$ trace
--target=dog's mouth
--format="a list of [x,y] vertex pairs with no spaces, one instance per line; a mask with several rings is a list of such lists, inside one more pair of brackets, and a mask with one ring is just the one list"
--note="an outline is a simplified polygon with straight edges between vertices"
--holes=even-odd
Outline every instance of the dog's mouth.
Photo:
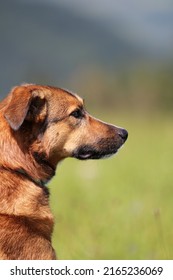
[[74,157],[81,160],[94,159],[98,159],[105,158],[109,157],[117,152],[117,151],[110,153],[106,153],[105,151],[105,153],[97,151],[92,151],[88,152],[90,151],[86,152],[83,151],[75,153],[74,152],[73,157]]
[[74,151],[72,156],[76,158],[81,160],[94,159],[98,159],[110,157],[110,156],[114,154],[119,150],[115,147],[113,147],[110,149],[111,148],[105,149],[97,149],[89,145],[84,145],[86,146],[82,146]]
[[116,138],[115,137],[107,138],[101,138],[98,142],[93,144],[94,145],[89,144],[85,145],[82,145],[74,150],[72,157],[74,157],[81,160],[93,159],[97,159],[106,158],[111,156],[116,153],[119,149],[125,142],[128,136],[128,134],[126,130],[122,130],[122,128],[118,134],[120,136]]

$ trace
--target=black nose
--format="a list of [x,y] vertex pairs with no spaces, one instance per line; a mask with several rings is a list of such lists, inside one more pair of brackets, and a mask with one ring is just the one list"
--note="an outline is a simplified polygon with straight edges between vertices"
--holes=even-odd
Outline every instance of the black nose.
[[119,136],[123,139],[124,143],[127,139],[128,137],[128,132],[124,129],[120,129],[119,133],[118,131]]

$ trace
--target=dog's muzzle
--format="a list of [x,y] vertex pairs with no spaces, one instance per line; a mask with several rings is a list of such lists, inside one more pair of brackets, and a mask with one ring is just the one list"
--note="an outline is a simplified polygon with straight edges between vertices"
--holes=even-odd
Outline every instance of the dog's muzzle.
[[99,138],[97,142],[90,144],[92,143],[87,143],[84,145],[82,145],[73,151],[72,157],[74,157],[81,160],[94,159],[98,159],[105,158],[109,157],[117,152],[120,147],[124,144],[128,137],[128,133],[125,129],[119,128],[117,129],[115,135],[108,138]]

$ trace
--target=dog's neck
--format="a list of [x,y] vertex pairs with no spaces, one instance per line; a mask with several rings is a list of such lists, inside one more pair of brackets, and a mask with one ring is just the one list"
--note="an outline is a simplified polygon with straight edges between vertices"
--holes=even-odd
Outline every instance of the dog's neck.
[[29,175],[25,170],[21,169],[16,169],[18,170],[13,170],[13,171],[22,175],[25,177],[30,181],[31,181],[40,187],[45,188],[47,183],[48,183],[49,180],[46,180],[36,179]]
[[[42,162],[39,158],[39,161],[36,160],[34,156],[28,155],[29,160],[25,162],[25,160],[26,154],[24,158],[22,156],[20,159],[20,164],[17,163],[14,158],[11,158],[12,162],[10,170],[11,172],[15,172],[16,174],[20,174],[27,178],[28,179],[33,182],[37,185],[44,188],[48,182],[49,181],[50,181],[55,174],[55,168],[48,163],[50,162],[43,160]],[[9,171],[8,165],[8,161],[0,160],[0,168],[8,169]]]
[[46,185],[48,181],[46,181],[38,180],[34,178],[28,174],[27,173],[25,170],[21,169],[9,169],[8,167],[8,169],[3,166],[0,166],[0,170],[3,170],[14,174],[17,175],[24,177],[24,178],[33,183],[37,186],[43,189],[47,196],[48,194],[49,196],[49,192],[47,187],[46,186]]
[[55,167],[51,164],[46,156],[42,151],[42,146],[37,144],[33,147],[29,149],[23,148],[25,143],[22,143],[22,139],[19,137],[14,137],[13,132],[9,128],[5,128],[9,130],[7,135],[13,134],[8,139],[4,138],[5,131],[0,131],[0,148],[2,152],[0,159],[0,166],[8,169],[9,165],[11,170],[16,171],[26,176],[38,185],[43,186],[55,175],[56,165]]

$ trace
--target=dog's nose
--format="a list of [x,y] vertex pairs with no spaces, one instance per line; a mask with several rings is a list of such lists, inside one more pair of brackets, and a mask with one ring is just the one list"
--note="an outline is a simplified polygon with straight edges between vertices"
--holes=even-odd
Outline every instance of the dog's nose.
[[121,137],[124,142],[126,141],[128,137],[128,133],[125,129],[121,129],[118,133],[120,137]]

